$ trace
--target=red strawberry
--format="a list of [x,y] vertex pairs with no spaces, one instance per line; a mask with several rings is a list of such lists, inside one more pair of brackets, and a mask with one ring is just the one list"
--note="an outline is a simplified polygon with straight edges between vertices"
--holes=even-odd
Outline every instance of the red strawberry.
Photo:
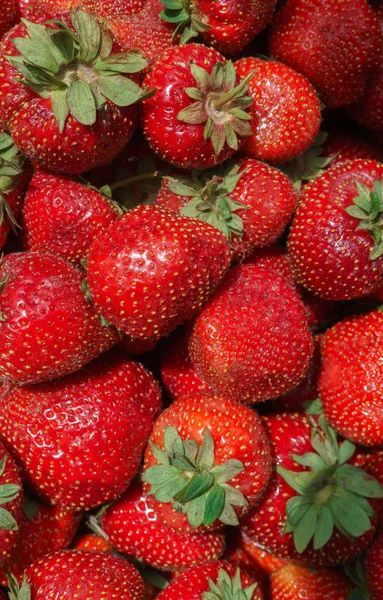
[[365,569],[367,582],[371,600],[381,600],[383,591],[383,532],[380,535],[376,537],[365,558]]
[[166,570],[183,569],[202,562],[211,562],[217,560],[224,551],[224,538],[221,532],[182,534],[167,527],[161,523],[154,510],[150,506],[142,488],[142,484],[133,482],[123,496],[110,506],[101,518],[102,526],[110,541],[117,550],[128,556],[153,567]]
[[375,507],[377,498],[383,498],[383,487],[373,478],[348,462],[356,448],[348,440],[339,445],[335,433],[321,417],[319,426],[303,415],[293,414],[280,414],[264,418],[273,447],[276,469],[262,501],[248,516],[243,523],[245,533],[268,551],[280,557],[318,567],[338,564],[352,559],[365,550],[373,537],[376,528]]
[[190,335],[189,348],[190,357],[199,375],[217,392],[240,402],[254,403],[277,397],[282,393],[295,387],[303,378],[308,368],[313,348],[313,342],[305,317],[304,308],[296,292],[283,278],[271,271],[253,264],[244,264],[232,268],[213,297],[196,318]]
[[309,79],[320,94],[325,105],[329,107],[344,106],[358,99],[362,95],[368,78],[377,63],[381,46],[381,36],[378,20],[366,0],[344,0],[340,5],[332,0],[289,0],[277,14],[272,24],[270,38],[270,52],[273,57],[289,65]]
[[280,236],[290,221],[297,203],[297,195],[288,178],[276,169],[253,159],[247,159],[232,163],[224,169],[218,168],[193,177],[176,176],[164,177],[156,201],[156,206],[175,210],[186,216],[209,222],[222,231],[230,241],[233,251],[233,260],[242,260],[252,252],[255,247],[268,246]]
[[314,88],[300,73],[279,62],[271,61],[250,57],[246,57],[236,61],[235,66],[240,77],[252,76],[248,84],[249,94],[254,100],[250,110],[252,117],[251,123],[253,134],[247,137],[241,149],[242,153],[254,158],[274,164],[278,164],[290,160],[304,151],[313,141],[317,136],[321,122],[320,103]]
[[12,457],[0,441],[0,499],[1,503],[0,514],[0,568],[3,568],[11,556],[14,549],[20,538],[20,533],[19,526],[22,520],[22,514],[23,492],[19,471]]
[[82,272],[75,266],[54,255],[27,252],[7,255],[0,264],[0,346],[2,350],[0,361],[0,378],[19,383],[33,383],[51,379],[76,371],[116,342],[119,337],[116,333],[102,324],[100,318],[86,299],[81,287],[83,279]]
[[[17,145],[25,155],[46,168],[68,173],[81,173],[93,167],[110,161],[127,143],[135,129],[137,110],[134,104],[148,96],[133,80],[124,75],[138,72],[148,64],[139,54],[120,53],[104,23],[100,24],[94,16],[80,9],[71,13],[71,23],[76,31],[76,36],[63,24],[39,25],[26,21],[11,31],[0,46],[0,96],[4,97],[0,105],[0,119],[10,131]],[[53,35],[60,28],[60,35]]]
[[103,537],[99,535],[91,533],[86,533],[78,537],[73,545],[73,548],[79,550],[84,550],[102,552],[111,553],[113,549],[111,544]]
[[2,38],[4,34],[16,24],[17,20],[17,5],[16,0],[6,0],[2,4],[1,8],[0,23],[0,38]]
[[381,365],[383,358],[382,342],[383,338],[383,312],[376,310],[369,313],[346,318],[327,331],[323,338],[321,346],[322,354],[322,367],[319,380],[319,389],[325,415],[331,425],[342,435],[355,442],[369,446],[382,445],[383,433],[383,422],[382,418],[383,402],[381,391],[383,380]]
[[145,87],[156,88],[155,97],[150,98],[141,105],[141,121],[145,136],[156,153],[169,162],[183,168],[205,169],[222,162],[234,154],[244,137],[252,134],[248,121],[250,117],[245,111],[251,103],[251,98],[246,96],[248,78],[242,79],[238,77],[233,64],[216,51],[200,44],[188,44],[181,46],[168,48],[151,67],[143,82]]
[[22,214],[24,243],[26,249],[37,251],[50,252],[68,260],[78,263],[87,255],[90,245],[110,224],[116,220],[119,214],[117,205],[113,205],[111,201],[91,187],[81,184],[71,178],[38,170],[33,177],[25,201]]
[[33,8],[29,15],[35,21],[41,21],[55,18],[63,13],[69,12],[70,9],[82,8],[88,12],[94,14],[101,19],[108,19],[116,17],[129,17],[143,10],[146,0],[31,0],[32,4],[34,3]]
[[383,245],[380,222],[380,202],[383,206],[383,193],[381,189],[381,181],[383,174],[383,165],[377,162],[360,159],[343,163],[327,171],[305,187],[300,197],[299,206],[290,231],[288,243],[289,253],[296,281],[311,291],[326,299],[337,300],[357,298],[368,294],[380,286],[383,267]]
[[268,441],[260,419],[254,411],[233,401],[216,396],[199,395],[177,401],[162,413],[154,425],[145,456],[143,479],[146,483],[145,490],[148,494],[148,501],[164,524],[183,533],[198,528],[203,529],[229,524],[238,525],[237,515],[241,515],[257,502],[269,480],[271,468],[271,460]]
[[160,409],[160,396],[157,382],[143,366],[128,359],[111,353],[93,362],[81,371],[69,377],[38,385],[11,389],[6,399],[6,404],[0,414],[0,434],[12,450],[24,472],[25,479],[38,495],[52,503],[68,509],[88,509],[114,498],[124,491],[137,472],[144,447],[151,431],[152,423]]
[[211,225],[150,206],[142,206],[128,212],[98,238],[93,244],[88,255],[87,278],[93,300],[100,313],[118,328],[133,337],[156,341],[166,335],[195,314],[208,299],[222,278],[230,263],[231,253],[226,237]]
[[264,576],[270,575],[281,568],[286,564],[285,560],[271,554],[258,544],[249,538],[242,532],[240,540],[240,547],[251,560],[254,565],[262,572]]
[[[353,457],[352,462],[354,465],[362,468],[370,475],[371,475],[383,485],[383,448],[371,448],[366,447],[362,448],[358,448],[356,453]],[[377,526],[378,531],[383,531],[383,500],[379,500],[378,527]]]
[[321,600],[325,598],[329,600],[348,600],[352,587],[351,583],[346,577],[335,571],[328,569],[319,569],[314,571],[302,566],[290,563],[271,575],[271,600],[295,600],[302,597],[306,600]]

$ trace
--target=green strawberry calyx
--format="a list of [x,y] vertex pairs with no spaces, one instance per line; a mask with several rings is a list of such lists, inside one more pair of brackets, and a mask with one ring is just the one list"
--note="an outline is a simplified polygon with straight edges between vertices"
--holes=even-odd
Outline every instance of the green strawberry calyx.
[[149,440],[150,447],[155,458],[160,464],[149,467],[143,474],[143,480],[151,485],[149,494],[153,495],[156,500],[163,503],[171,503],[174,509],[187,515],[188,520],[192,527],[196,528],[202,525],[208,526],[218,520],[222,523],[229,525],[238,525],[238,519],[233,506],[244,508],[248,506],[248,502],[240,490],[227,483],[241,473],[244,469],[243,463],[236,459],[230,459],[225,463],[215,466],[214,442],[208,428],[205,429],[202,444],[198,447],[196,440],[183,440],[173,426],[167,426],[164,433],[164,450]]
[[0,225],[1,227],[6,217],[13,228],[14,232],[19,226],[14,216],[7,200],[7,194],[14,189],[19,182],[20,176],[22,174],[23,158],[14,143],[10,135],[6,133],[0,133]]
[[348,214],[360,221],[356,229],[363,229],[369,232],[374,242],[374,245],[369,256],[370,260],[374,260],[382,256],[383,252],[383,179],[375,181],[372,190],[368,187],[357,180],[354,180],[358,195],[353,198],[353,204],[345,209]]
[[190,125],[201,125],[205,123],[204,134],[205,141],[211,140],[215,155],[219,155],[226,143],[232,150],[238,150],[239,145],[238,138],[252,135],[252,130],[249,122],[253,118],[246,111],[254,101],[250,96],[246,96],[249,81],[255,72],[249,74],[236,85],[237,73],[231,60],[224,63],[217,63],[213,68],[210,74],[203,68],[191,62],[189,67],[196,82],[196,87],[184,88],[187,96],[196,101],[178,112],[177,119]]
[[1,477],[3,476],[5,469],[7,457],[5,455],[0,462],[0,529],[4,530],[13,531],[18,531],[18,526],[16,521],[9,511],[6,510],[2,505],[6,504],[13,501],[19,494],[21,489],[20,485],[14,484],[1,484]]
[[154,95],[155,90],[142,89],[125,75],[137,73],[147,66],[147,61],[138,53],[112,53],[113,40],[105,22],[99,23],[96,17],[79,8],[70,12],[74,32],[66,24],[57,20],[53,21],[55,28],[22,20],[30,37],[12,38],[14,46],[20,52],[20,56],[6,56],[7,60],[22,74],[22,83],[43,98],[51,97],[53,111],[60,133],[63,132],[69,113],[81,124],[91,126],[96,122],[98,110],[106,109],[108,101],[120,107],[127,107]]
[[175,24],[176,26],[172,39],[174,41],[180,34],[180,44],[184,44],[194,37],[198,36],[199,34],[209,30],[211,26],[200,19],[196,13],[193,3],[189,0],[159,0],[164,7],[164,9],[160,14],[161,19],[169,23]]
[[322,416],[312,430],[311,444],[315,452],[310,452],[301,456],[291,455],[295,462],[310,469],[298,472],[289,471],[278,465],[277,471],[287,484],[299,494],[287,501],[286,510],[287,516],[284,533],[293,533],[296,550],[301,554],[312,540],[314,551],[323,548],[331,538],[334,528],[350,540],[361,536],[371,529],[371,519],[375,513],[367,499],[383,498],[383,486],[374,478],[361,469],[347,463],[355,451],[355,446],[347,440],[338,445],[337,435]]
[[370,600],[371,598],[368,588],[365,572],[360,558],[359,557],[354,565],[345,564],[344,568],[345,572],[349,579],[355,584],[355,588],[352,590],[346,600]]
[[191,177],[166,176],[169,188],[173,193],[191,198],[182,208],[180,212],[185,216],[198,219],[209,223],[221,230],[230,241],[232,235],[242,236],[244,227],[242,219],[236,212],[247,210],[247,206],[232,199],[230,195],[235,189],[243,173],[238,173],[241,164],[236,164],[223,171],[220,167],[200,173],[195,171]]
[[24,576],[22,580],[21,584],[19,584],[16,578],[12,573],[7,574],[8,585],[9,591],[8,589],[8,594],[9,600],[31,600],[31,589],[30,585]]
[[220,568],[217,581],[215,584],[211,578],[208,578],[209,587],[209,591],[203,592],[202,595],[202,600],[251,600],[258,584],[255,583],[244,589],[241,582],[241,570],[238,568],[235,575],[232,579],[227,572],[222,568]]

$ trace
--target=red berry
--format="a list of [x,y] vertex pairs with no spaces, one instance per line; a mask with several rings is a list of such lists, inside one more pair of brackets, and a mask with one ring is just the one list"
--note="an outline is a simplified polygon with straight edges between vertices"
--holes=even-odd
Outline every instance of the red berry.
[[382,598],[383,588],[383,534],[381,534],[376,537],[365,558],[365,569],[368,588],[371,595],[371,600],[379,600]]
[[352,589],[351,582],[344,576],[334,570],[326,569],[319,569],[314,571],[301,566],[290,563],[271,575],[271,600],[295,600],[302,597],[306,600],[321,600],[325,598],[329,600],[347,600]]
[[12,457],[0,441],[0,491],[1,501],[0,524],[0,568],[3,569],[11,557],[14,550],[20,539],[20,531],[19,527],[22,521],[23,488],[18,469]]

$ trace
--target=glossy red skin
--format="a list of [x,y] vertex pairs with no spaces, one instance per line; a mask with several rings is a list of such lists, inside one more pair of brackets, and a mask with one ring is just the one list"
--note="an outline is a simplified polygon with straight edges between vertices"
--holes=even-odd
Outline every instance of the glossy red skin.
[[146,138],[154,151],[171,164],[187,169],[206,169],[222,162],[233,155],[235,151],[225,144],[221,152],[216,156],[210,139],[205,142],[204,137],[205,123],[199,124],[187,124],[177,119],[178,113],[195,102],[185,93],[185,88],[197,86],[190,70],[190,61],[211,73],[215,64],[226,62],[224,57],[217,51],[200,44],[191,43],[186,45],[170,47],[162,54],[160,60],[153,64],[143,82],[143,86],[156,87],[156,92],[155,96],[144,101],[140,106],[141,124]]
[[[225,570],[232,578],[235,576],[238,566],[226,561],[218,561],[211,564],[203,564],[192,567],[180,575],[158,595],[158,600],[196,600],[201,600],[203,592],[206,592],[210,590],[208,579],[212,579],[214,583],[217,583],[218,573],[221,568]],[[242,587],[245,588],[254,584],[256,580],[249,576],[246,572],[241,570],[241,579]],[[252,595],[250,600],[263,600],[264,597],[258,585]]]
[[[13,517],[18,525],[22,522],[23,491],[22,482],[20,476],[19,471],[12,457],[0,441],[0,461],[6,455],[6,460],[4,472],[0,477],[0,485],[13,484],[20,486],[19,492],[15,499],[3,505],[3,508],[7,510]],[[14,549],[18,543],[20,538],[20,529],[11,531],[0,529],[0,569],[3,569],[10,558]]]
[[306,600],[321,600],[325,598],[329,600],[347,600],[353,587],[350,581],[342,574],[330,569],[321,569],[314,571],[301,566],[290,563],[271,575],[271,600],[295,600],[302,597]]
[[100,318],[86,298],[82,290],[83,273],[75,266],[54,255],[31,252],[8,254],[0,265],[0,280],[9,277],[0,293],[0,311],[4,316],[4,320],[0,322],[0,345],[2,349],[2,358],[0,362],[0,378],[15,383],[34,383],[51,379],[72,373],[109,348],[118,340],[118,334],[113,330],[102,325]]
[[151,206],[141,206],[129,211],[107,230],[103,232],[93,244],[88,255],[87,278],[94,304],[102,315],[119,329],[133,337],[156,341],[169,333],[194,315],[208,299],[222,278],[231,263],[231,251],[226,237],[212,225]]
[[383,532],[375,538],[375,539],[366,556],[364,565],[368,587],[371,596],[371,600],[379,600],[382,598],[383,586],[383,571],[382,567],[383,563]]
[[382,152],[376,147],[353,135],[345,134],[329,134],[323,146],[322,156],[326,157],[335,156],[328,167],[333,167],[348,160],[361,159],[371,159],[382,163]]
[[241,149],[242,153],[249,157],[273,164],[279,164],[290,160],[297,156],[307,149],[315,139],[319,131],[321,121],[320,102],[315,90],[305,77],[281,62],[268,61],[252,57],[246,57],[238,60],[235,64],[238,75],[242,78],[255,71],[249,82],[249,94],[253,99],[253,103],[250,108],[253,135],[246,137]]
[[[353,559],[367,548],[374,535],[376,527],[376,520],[372,519],[372,528],[362,536],[351,541],[344,537],[335,528],[332,538],[322,550],[314,550],[311,542],[303,553],[299,554],[295,548],[292,533],[283,534],[286,518],[286,502],[297,494],[282,478],[275,470],[262,501],[245,519],[242,524],[243,530],[248,536],[271,553],[279,557],[314,567],[321,567],[337,565]],[[286,413],[264,417],[264,422],[268,431],[273,450],[274,463],[292,471],[301,471],[306,470],[291,459],[291,454],[303,455],[308,452],[312,452],[311,439],[311,425],[307,417],[300,414]]]
[[[12,190],[3,194],[8,203],[14,217],[17,221],[19,219],[22,207],[22,203],[30,181],[32,174],[30,167],[27,162],[24,166],[23,173],[14,180],[14,186]],[[2,249],[6,241],[9,232],[11,228],[11,224],[6,215],[0,225],[0,250]]]
[[278,570],[287,564],[286,560],[279,558],[276,556],[271,554],[259,545],[249,538],[242,532],[241,533],[240,548],[244,551],[251,561],[259,570],[264,576],[267,576]]
[[38,385],[11,389],[0,417],[0,435],[6,442],[22,468],[26,480],[36,494],[53,504],[69,509],[89,509],[114,498],[124,491],[137,472],[143,451],[151,430],[153,422],[160,410],[160,397],[159,386],[150,373],[141,365],[119,355],[111,353],[96,360],[79,372],[69,377]]
[[27,569],[25,575],[31,586],[31,600],[45,600],[49,597],[70,597],[75,595],[76,600],[114,600],[117,596],[125,600],[144,600],[144,582],[135,567],[122,558],[107,553],[75,550],[62,550],[36,560]]
[[379,23],[372,9],[365,0],[347,0],[340,5],[330,0],[288,0],[275,17],[271,27],[269,49],[272,56],[295,69],[309,79],[316,89],[327,107],[346,106],[362,96],[368,78],[378,61],[381,48],[381,40]]
[[100,536],[96,534],[91,533],[83,534],[76,539],[73,545],[72,544],[73,549],[81,550],[96,551],[101,552],[112,553],[113,549],[112,545],[107,540]]
[[0,580],[3,585],[7,587],[7,579],[6,575],[9,570],[20,582],[25,569],[29,566],[31,562],[40,557],[58,550],[66,548],[70,543],[80,523],[82,513],[77,513],[43,503],[41,503],[35,516],[30,521],[23,515],[20,525],[20,530],[19,541],[12,553],[11,557],[0,571]]
[[127,18],[132,16],[141,11],[144,7],[146,0],[31,0],[32,4],[30,17],[34,16],[38,20],[46,20],[55,18],[62,13],[68,12],[70,8],[75,9],[79,7],[87,11],[96,15],[102,19],[107,19],[115,17],[123,17]]
[[182,534],[167,527],[160,521],[150,504],[140,482],[133,482],[126,492],[104,513],[101,520],[102,528],[108,536],[110,541],[117,550],[128,556],[155,568],[170,570],[184,569],[201,562],[211,562],[217,560],[223,552],[225,546],[224,537],[221,532]]
[[99,235],[106,228],[118,218],[118,212],[107,198],[89,186],[84,185],[69,177],[58,175],[37,169],[32,179],[23,207],[22,218],[24,245],[26,250],[50,252],[77,264],[86,256],[92,243]]
[[30,18],[33,13],[34,7],[34,0],[16,0],[17,10],[17,15],[18,19],[23,18],[30,19]]
[[2,2],[0,18],[0,38],[12,27],[16,24],[17,20],[17,7],[16,0],[6,0]]
[[371,261],[369,255],[374,245],[372,236],[365,230],[357,229],[360,221],[346,213],[345,209],[353,203],[353,199],[358,195],[355,183],[355,179],[372,189],[374,182],[383,177],[383,165],[375,161],[358,159],[353,161],[348,161],[328,170],[306,186],[301,194],[298,208],[289,233],[288,248],[293,271],[297,282],[321,297],[331,300],[343,300],[357,298],[367,295],[379,287],[383,269],[383,256]]
[[[184,440],[193,439],[200,445],[202,441],[205,429],[209,428],[215,447],[215,465],[217,466],[235,458],[241,461],[245,467],[242,473],[231,479],[228,483],[242,492],[251,507],[258,501],[269,480],[271,472],[271,458],[268,440],[260,418],[256,412],[247,407],[222,397],[199,394],[176,402],[163,412],[154,424],[150,440],[163,449],[164,431],[168,425],[173,426]],[[152,495],[148,495],[148,504],[153,507],[158,517],[165,525],[184,533],[194,531],[188,521],[186,516],[174,510],[170,503],[158,503]],[[158,464],[149,444],[145,452],[144,472],[151,466]],[[235,507],[237,515],[244,514],[248,509]],[[212,526],[216,528],[223,525],[219,522],[214,522]],[[202,525],[196,531],[202,531],[207,529]],[[144,483],[146,493],[150,486]]]
[[[298,198],[297,193],[288,177],[273,167],[252,159],[240,160],[239,173],[243,173],[234,191],[230,193],[230,198],[248,208],[239,210],[235,213],[242,219],[244,230],[242,236],[231,235],[230,241],[233,251],[233,260],[237,261],[242,260],[251,254],[254,248],[268,246],[279,238],[290,221],[296,208]],[[171,191],[168,184],[168,180],[164,178],[155,203],[158,207],[179,210],[190,201],[190,197],[178,195]]]
[[194,321],[189,342],[189,355],[198,373],[216,392],[241,402],[254,403],[274,398],[298,385],[307,371],[313,350],[313,342],[306,320],[304,308],[297,293],[280,275],[257,265],[244,264],[231,269],[213,297]]
[[368,446],[382,445],[383,435],[383,399],[382,395],[383,377],[381,366],[383,358],[382,344],[383,338],[383,313],[377,310],[369,313],[344,319],[326,332],[321,343],[322,359],[322,367],[319,380],[319,390],[326,418],[339,433],[352,441]]
[[[381,448],[358,447],[356,452],[353,457],[351,462],[365,470],[368,473],[374,477],[383,485],[383,449]],[[378,523],[378,531],[383,531],[383,499],[376,500],[379,504]]]

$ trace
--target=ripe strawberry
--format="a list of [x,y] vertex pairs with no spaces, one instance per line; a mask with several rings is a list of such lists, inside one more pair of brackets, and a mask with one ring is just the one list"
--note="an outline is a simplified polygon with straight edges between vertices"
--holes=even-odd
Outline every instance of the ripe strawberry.
[[286,564],[287,564],[285,560],[271,554],[258,544],[249,538],[242,532],[240,539],[240,547],[246,554],[250,558],[252,562],[264,576],[270,575],[281,568]]
[[[362,448],[358,448],[356,453],[353,457],[352,462],[353,465],[360,467],[376,479],[383,485],[383,448],[372,448],[364,447]],[[379,505],[378,518],[378,531],[383,531],[383,500],[378,500]]]
[[250,115],[245,111],[253,101],[246,94],[248,77],[243,79],[239,78],[231,61],[225,61],[224,57],[216,51],[200,44],[192,44],[167,48],[156,63],[152,65],[142,85],[156,88],[155,98],[146,99],[140,107],[142,127],[146,138],[155,152],[170,163],[183,168],[205,169],[222,162],[234,154],[245,136],[251,135],[251,128],[249,124]]
[[79,372],[68,377],[38,385],[11,389],[6,399],[6,405],[0,416],[0,435],[7,443],[22,468],[28,485],[41,497],[53,504],[69,509],[89,509],[116,497],[124,491],[137,472],[143,450],[160,407],[160,395],[158,385],[152,376],[142,365],[115,354],[109,354],[98,359]]
[[308,368],[313,349],[313,341],[306,322],[304,308],[296,292],[283,278],[271,271],[253,264],[243,264],[231,269],[213,297],[196,318],[192,327],[189,344],[190,357],[199,375],[218,393],[241,402],[255,403],[276,397],[293,388],[302,380]]
[[383,533],[382,533],[376,537],[365,558],[365,572],[371,600],[381,600],[383,591]]
[[75,34],[62,23],[52,25],[40,25],[25,21],[10,32],[0,47],[0,121],[9,129],[16,144],[25,155],[46,168],[71,174],[80,173],[110,161],[123,148],[130,138],[136,125],[137,108],[133,105],[153,93],[142,89],[131,79],[124,75],[138,73],[148,63],[138,54],[120,53],[104,23],[99,24],[95,17],[81,9],[71,12],[71,24],[75,30]]
[[270,52],[272,56],[295,69],[309,79],[320,94],[324,104],[328,107],[345,106],[362,96],[367,80],[379,60],[381,45],[381,37],[379,23],[373,11],[366,0],[344,0],[340,5],[332,0],[289,0],[278,13],[273,21],[270,34]]
[[244,57],[235,62],[235,66],[240,77],[251,77],[248,84],[249,94],[254,101],[250,109],[252,117],[252,134],[246,138],[241,150],[247,156],[274,164],[278,164],[290,160],[304,151],[311,144],[318,134],[321,122],[320,103],[315,90],[309,82],[300,73],[281,63],[252,57]]
[[135,338],[157,340],[166,335],[195,314],[208,299],[222,278],[231,261],[231,251],[225,236],[211,225],[150,206],[141,206],[128,212],[95,240],[88,255],[87,278],[93,301],[101,314],[119,329]]
[[19,383],[34,383],[55,378],[76,371],[116,342],[118,338],[118,334],[102,324],[99,316],[87,301],[81,288],[83,277],[82,272],[75,266],[54,255],[29,252],[7,255],[0,264],[0,345],[2,352],[0,359],[0,378]]
[[322,367],[319,380],[319,389],[325,415],[331,425],[342,435],[353,441],[367,446],[382,445],[383,433],[383,425],[382,418],[383,402],[380,390],[383,382],[381,364],[383,357],[382,345],[383,337],[383,313],[377,309],[366,314],[349,317],[336,324],[324,334],[321,346],[322,354]]
[[24,18],[28,19],[32,16],[34,11],[36,10],[35,5],[36,0],[16,0],[16,5],[17,15],[18,19]]
[[355,451],[355,446],[348,440],[339,445],[334,432],[321,417],[318,425],[304,415],[292,414],[279,414],[264,418],[273,447],[276,469],[262,502],[248,515],[243,524],[244,531],[248,536],[270,552],[280,557],[317,567],[335,565],[352,559],[365,550],[373,537],[376,528],[375,507],[377,498],[383,498],[383,487],[374,478],[348,462]]
[[271,471],[271,459],[268,441],[260,419],[256,413],[249,408],[227,399],[216,396],[198,395],[177,401],[162,413],[155,423],[145,454],[143,478],[148,496],[148,501],[164,524],[183,533],[199,528],[219,527],[224,524],[237,525],[239,516],[256,503],[268,483]]
[[357,159],[343,163],[330,169],[305,187],[301,195],[297,212],[290,230],[288,246],[291,263],[297,282],[321,297],[332,300],[340,300],[356,298],[366,295],[379,287],[383,268],[383,245],[380,221],[380,216],[383,205],[383,193],[381,187],[381,179],[383,175],[383,165],[375,161]]
[[271,575],[271,600],[295,600],[302,597],[306,600],[321,600],[325,598],[329,600],[348,600],[352,587],[350,581],[344,576],[334,570],[326,569],[311,570],[302,566],[290,563]]
[[35,21],[41,22],[45,20],[56,18],[62,14],[68,12],[72,9],[82,8],[84,10],[95,15],[100,19],[108,19],[116,17],[129,17],[143,10],[145,4],[145,0],[31,0],[33,4],[32,14],[28,15]]
[[6,0],[2,4],[1,8],[0,21],[0,38],[2,38],[4,34],[16,24],[18,15],[17,14],[17,5],[16,0]]
[[72,545],[73,549],[93,551],[111,553],[113,549],[112,545],[103,537],[99,535],[91,533],[83,534],[76,539],[74,544]]
[[50,252],[78,264],[87,254],[90,246],[103,230],[116,220],[120,211],[109,199],[98,192],[94,188],[82,184],[69,177],[54,174],[41,170],[37,170],[32,178],[25,201],[22,214],[24,245],[27,250]]
[[246,159],[232,163],[224,168],[217,168],[192,177],[176,176],[164,177],[156,201],[157,207],[175,210],[186,216],[209,222],[223,232],[229,240],[232,247],[234,260],[242,260],[252,252],[254,248],[270,245],[281,235],[291,219],[297,203],[297,195],[292,185],[286,176],[276,169],[253,159]]
[[0,547],[0,568],[3,568],[9,559],[20,537],[20,533],[19,526],[22,519],[22,514],[23,492],[19,471],[12,457],[0,441]]
[[101,518],[102,526],[110,541],[117,550],[130,557],[153,567],[166,570],[173,570],[184,569],[198,563],[216,561],[224,551],[224,537],[221,532],[182,534],[163,525],[150,505],[140,483],[134,481],[123,496],[110,506]]

